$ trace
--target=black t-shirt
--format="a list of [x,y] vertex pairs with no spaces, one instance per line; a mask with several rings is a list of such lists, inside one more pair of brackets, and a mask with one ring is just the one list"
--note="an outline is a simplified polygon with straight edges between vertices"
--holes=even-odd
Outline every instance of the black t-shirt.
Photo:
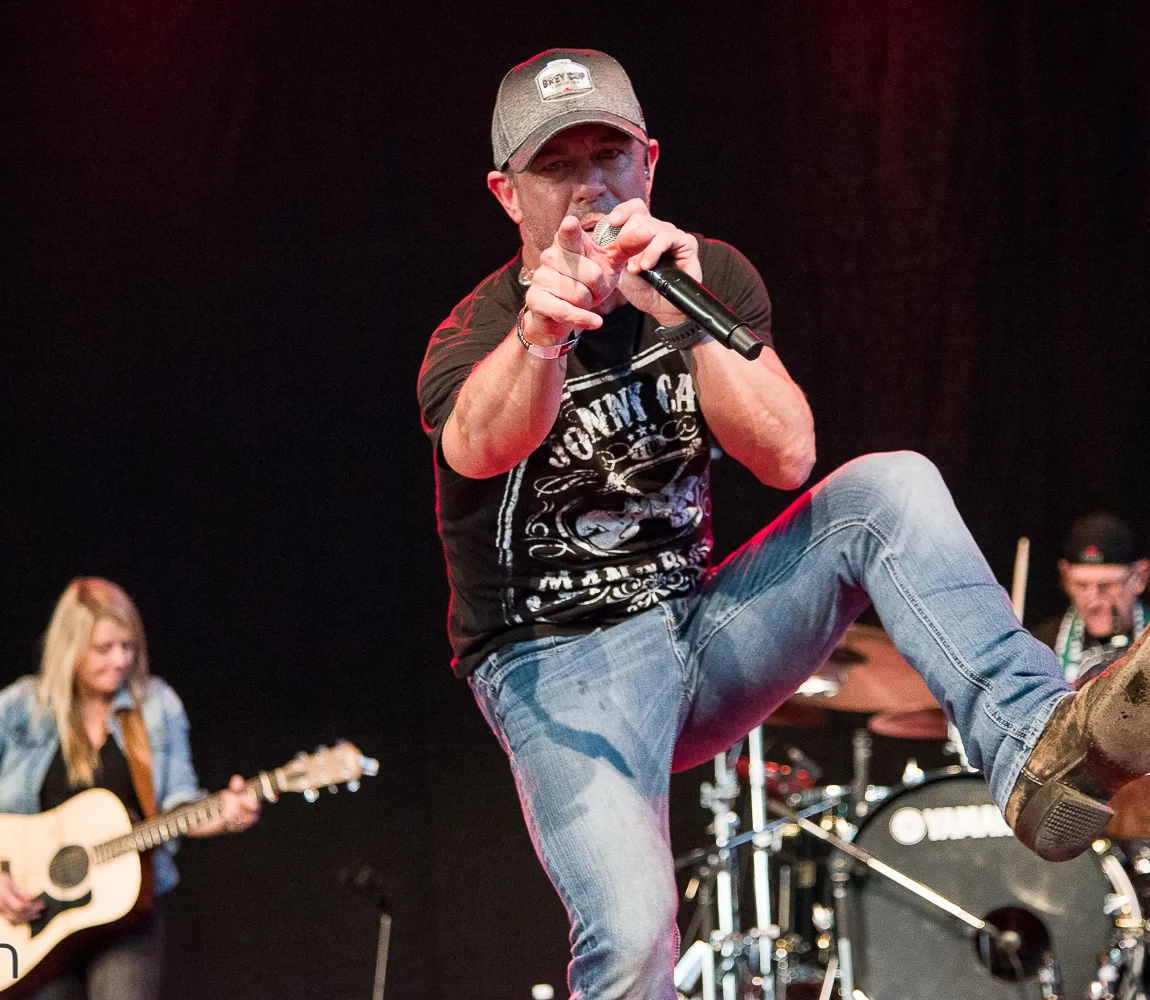
[[[508,643],[551,634],[578,634],[619,622],[663,600],[695,591],[708,567],[711,548],[709,473],[711,441],[684,352],[669,349],[655,337],[656,320],[627,304],[610,312],[601,330],[585,333],[569,358],[559,412],[551,432],[539,448],[508,473],[483,480],[467,479],[447,467],[439,447],[439,437],[467,375],[506,338],[524,301],[519,257],[484,281],[458,305],[431,338],[419,377],[419,394],[424,426],[434,446],[439,526],[452,593],[448,621],[456,674],[466,677],[487,654]],[[759,275],[747,259],[726,243],[699,239],[704,284],[737,313],[770,345],[770,300]]]
[[[99,752],[99,762],[94,774],[93,787],[104,788],[116,794],[128,811],[134,823],[142,818],[142,813],[132,780],[129,766],[125,756],[114,739],[109,735]],[[58,748],[42,783],[40,793],[40,809],[46,811],[60,805],[82,790],[72,786],[68,778],[62,750]]]

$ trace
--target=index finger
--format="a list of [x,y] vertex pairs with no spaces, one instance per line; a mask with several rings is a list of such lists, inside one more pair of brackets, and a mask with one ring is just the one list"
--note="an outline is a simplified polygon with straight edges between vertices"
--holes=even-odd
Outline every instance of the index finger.
[[568,215],[559,225],[559,229],[555,234],[555,246],[566,255],[578,257],[584,256],[583,251],[583,232],[577,219],[574,215]]

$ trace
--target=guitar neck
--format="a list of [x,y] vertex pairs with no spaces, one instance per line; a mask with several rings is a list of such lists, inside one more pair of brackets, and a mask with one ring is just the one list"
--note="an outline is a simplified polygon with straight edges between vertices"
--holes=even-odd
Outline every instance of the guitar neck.
[[[156,847],[165,842],[183,835],[223,813],[223,791],[187,803],[134,825],[129,833],[95,845],[92,854],[97,865],[131,852],[142,852]],[[281,791],[276,774],[272,772],[261,772],[258,777],[247,780],[245,788],[263,801],[274,802]]]

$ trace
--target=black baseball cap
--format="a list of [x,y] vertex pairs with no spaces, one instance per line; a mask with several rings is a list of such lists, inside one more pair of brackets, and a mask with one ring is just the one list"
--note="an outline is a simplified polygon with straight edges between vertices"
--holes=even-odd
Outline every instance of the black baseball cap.
[[1141,557],[1139,547],[1129,526],[1113,515],[1106,513],[1096,513],[1081,518],[1074,522],[1066,536],[1063,546],[1063,557],[1067,562],[1076,564],[1127,565],[1136,561]]

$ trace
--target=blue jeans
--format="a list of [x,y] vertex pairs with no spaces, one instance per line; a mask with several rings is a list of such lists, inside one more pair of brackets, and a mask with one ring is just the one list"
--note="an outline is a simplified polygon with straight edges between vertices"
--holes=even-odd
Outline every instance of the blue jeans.
[[666,602],[616,626],[573,638],[553,637],[515,644],[487,657],[470,679],[477,701],[508,755],[525,815],[538,854],[571,919],[570,989],[578,1000],[673,1000],[677,900],[667,820],[669,775],[721,752],[763,720],[826,660],[846,628],[872,602],[900,653],[917,669],[959,730],[972,764],[985,774],[996,802],[1004,808],[1018,774],[1055,707],[1069,692],[1053,654],[1022,628],[957,511],[936,467],[915,453],[864,456],[835,471],[721,565],[694,596]]

